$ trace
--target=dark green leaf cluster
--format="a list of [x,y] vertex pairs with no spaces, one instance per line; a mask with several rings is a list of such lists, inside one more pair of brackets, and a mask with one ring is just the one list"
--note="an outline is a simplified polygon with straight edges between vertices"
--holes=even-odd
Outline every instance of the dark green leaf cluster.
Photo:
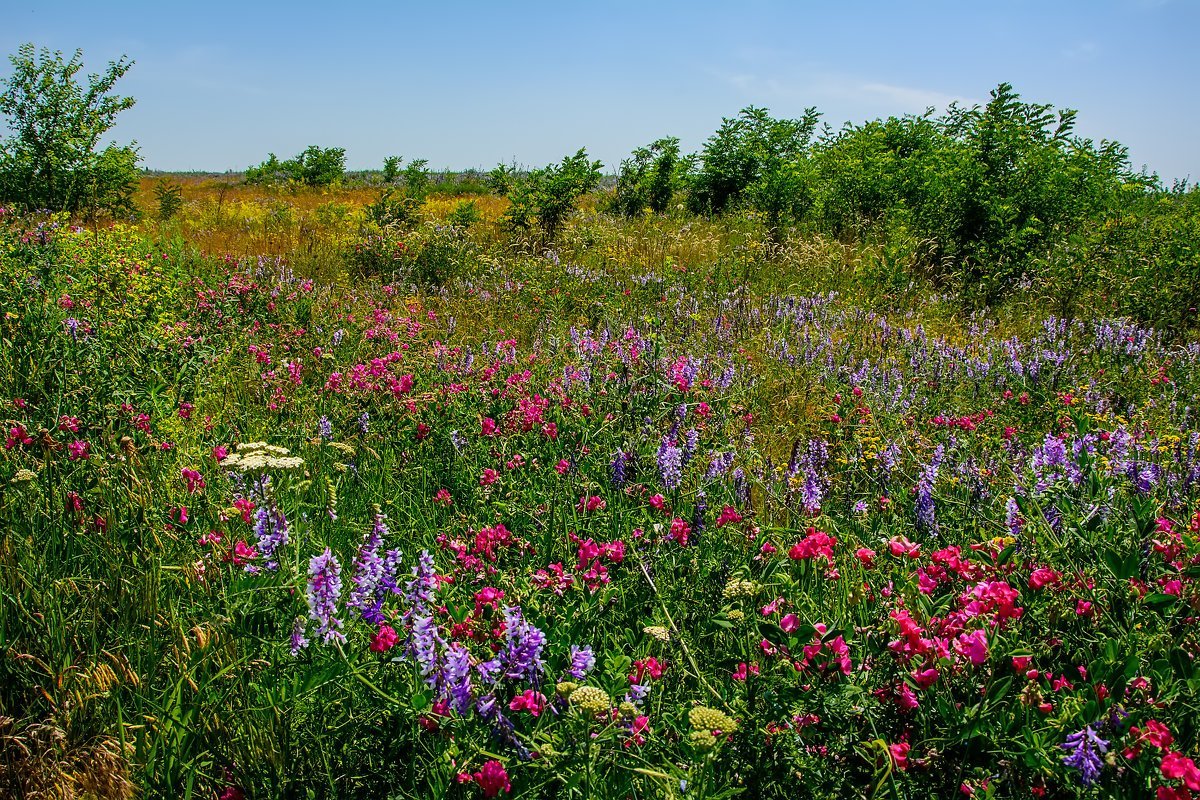
[[308,186],[329,186],[343,179],[345,171],[345,149],[332,147],[326,149],[312,144],[294,158],[280,161],[274,153],[270,153],[265,161],[246,170],[245,181],[251,184],[268,184],[293,183]]
[[101,211],[132,211],[132,194],[138,177],[136,144],[121,146],[111,143],[100,150],[102,136],[113,127],[118,114],[134,105],[134,99],[113,94],[114,85],[133,65],[125,58],[109,63],[104,73],[87,75],[86,86],[77,79],[83,67],[81,50],[65,61],[61,51],[36,50],[33,44],[24,44],[10,59],[14,72],[0,84],[0,112],[6,119],[11,135],[0,143],[0,199],[29,208],[72,212],[86,211],[90,217]]
[[[513,228],[528,232],[536,227],[548,242],[554,239],[578,199],[600,184],[602,162],[589,160],[586,150],[581,148],[575,155],[566,157],[559,163],[529,172],[522,180],[513,180],[507,192],[512,204],[505,218]],[[497,181],[511,178],[511,173],[505,172]]]

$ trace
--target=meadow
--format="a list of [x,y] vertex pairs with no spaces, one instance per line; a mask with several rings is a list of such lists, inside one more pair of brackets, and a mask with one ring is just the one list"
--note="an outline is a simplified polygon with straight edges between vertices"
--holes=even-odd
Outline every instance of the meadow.
[[[872,236],[781,224],[767,211],[613,213],[614,187],[584,193],[551,237],[512,227],[516,195],[438,196],[390,212],[376,185],[253,187],[233,178],[179,178],[178,203],[164,214],[148,176],[134,195],[139,221],[3,212],[0,246],[0,793],[23,798],[496,797],[616,798],[837,797],[1190,797],[1199,790],[1197,620],[1200,609],[1200,349],[1183,302],[1107,291],[1130,275],[1035,272],[1003,303],[974,304],[962,281],[932,273],[926,244],[907,228]],[[1148,216],[1123,211],[1069,242],[1098,260],[1116,232],[1156,239]],[[1157,208],[1195,202],[1196,191],[1135,198]],[[1144,258],[1137,279],[1145,287],[1158,262]]]

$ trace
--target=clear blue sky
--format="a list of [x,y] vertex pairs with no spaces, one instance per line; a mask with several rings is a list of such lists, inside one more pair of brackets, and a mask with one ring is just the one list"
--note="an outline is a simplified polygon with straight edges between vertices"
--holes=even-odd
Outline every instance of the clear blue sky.
[[119,87],[139,100],[121,119],[114,136],[138,141],[146,167],[165,169],[242,169],[271,152],[290,157],[309,144],[346,147],[350,167],[378,167],[386,154],[428,158],[432,167],[490,167],[503,160],[539,166],[584,146],[611,167],[635,147],[665,135],[679,135],[686,150],[696,150],[722,119],[748,104],[766,105],[777,116],[791,116],[814,104],[832,125],[943,106],[952,99],[981,102],[998,82],[1010,81],[1026,99],[1079,109],[1079,132],[1094,138],[1116,139],[1129,147],[1133,163],[1172,178],[1200,179],[1200,2],[1193,0],[834,2],[747,0],[740,2],[466,2],[240,2],[66,3],[5,0],[0,51],[11,54],[25,40],[68,52],[82,47],[89,71],[125,53],[138,62]]

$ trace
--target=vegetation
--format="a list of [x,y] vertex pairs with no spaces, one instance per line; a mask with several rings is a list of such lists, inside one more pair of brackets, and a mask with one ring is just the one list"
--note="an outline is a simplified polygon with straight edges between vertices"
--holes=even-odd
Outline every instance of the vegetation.
[[100,211],[115,213],[130,210],[132,193],[136,184],[138,155],[135,145],[100,147],[102,137],[112,128],[118,114],[134,105],[134,99],[113,94],[115,84],[133,65],[125,59],[109,63],[104,73],[88,76],[86,87],[76,79],[83,67],[82,52],[77,50],[68,62],[60,52],[25,44],[10,58],[13,73],[0,84],[0,113],[5,117],[10,136],[0,142],[0,199],[26,208],[85,213],[93,217]]
[[1200,448],[1200,346],[1196,345],[1200,190],[1131,173],[1120,146],[1075,138],[1072,113],[1024,102],[1002,85],[987,106],[820,129],[815,110],[789,121],[753,107],[730,119],[691,157],[670,137],[635,151],[609,186],[584,149],[544,168],[447,175],[394,157],[383,174],[345,174],[343,150],[316,148],[241,176],[144,176],[112,224],[80,228],[77,216],[0,207],[0,793],[25,798],[451,797],[474,798],[1192,797],[1199,790]]

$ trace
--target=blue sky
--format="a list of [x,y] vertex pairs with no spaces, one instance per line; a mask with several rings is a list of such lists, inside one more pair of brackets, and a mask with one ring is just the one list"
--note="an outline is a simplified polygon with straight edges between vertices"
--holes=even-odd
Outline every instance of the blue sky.
[[1092,0],[1088,2],[933,0],[925,2],[703,2],[377,2],[56,3],[9,0],[0,33],[0,52],[11,53],[25,40],[68,52],[82,47],[89,71],[125,53],[138,62],[119,86],[139,102],[121,117],[114,138],[138,141],[146,167],[165,169],[241,169],[273,152],[289,157],[310,144],[345,147],[350,167],[377,167],[388,154],[428,158],[432,167],[490,167],[503,160],[538,166],[585,146],[592,155],[613,166],[633,148],[665,135],[679,135],[686,150],[696,150],[722,119],[749,104],[765,105],[777,116],[793,116],[814,105],[832,125],[943,106],[950,101],[981,102],[998,82],[1009,81],[1029,100],[1080,109],[1078,132],[1127,144],[1133,163],[1170,178],[1200,178],[1200,49],[1200,3],[1195,0]]

